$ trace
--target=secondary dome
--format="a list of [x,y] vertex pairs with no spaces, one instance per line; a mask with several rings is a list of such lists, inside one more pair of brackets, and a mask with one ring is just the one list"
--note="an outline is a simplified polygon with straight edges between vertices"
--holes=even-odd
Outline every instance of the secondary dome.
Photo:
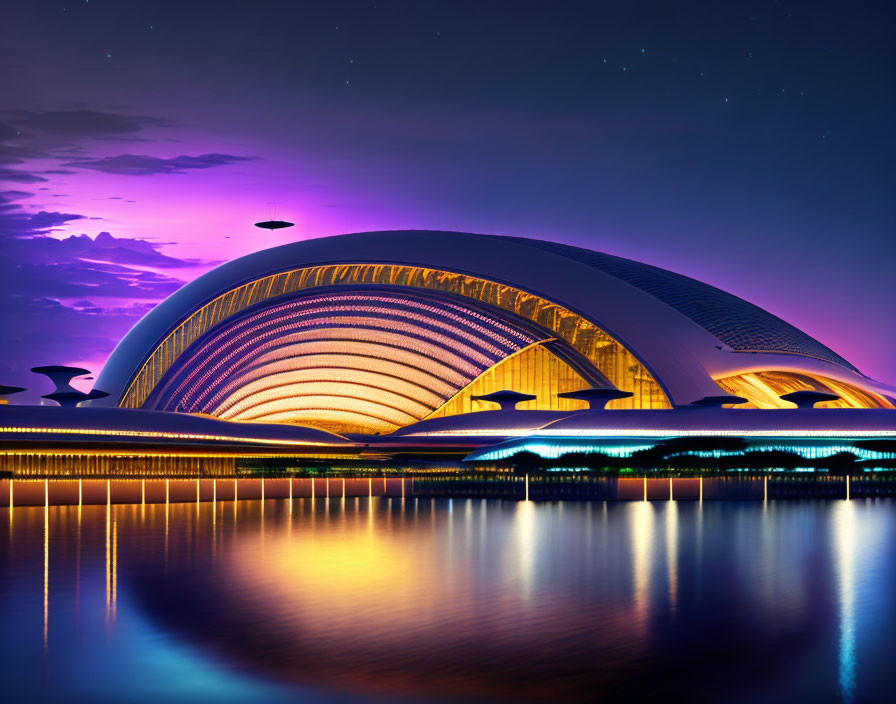
[[144,317],[117,346],[96,384],[111,393],[110,402],[125,407],[203,413],[236,420],[295,422],[337,432],[388,432],[420,420],[492,408],[475,398],[506,389],[537,396],[520,409],[571,410],[587,407],[585,401],[561,395],[593,387],[616,387],[633,395],[610,402],[609,408],[658,409],[681,405],[726,392],[746,398],[753,407],[786,407],[778,395],[803,389],[838,394],[840,407],[892,407],[893,389],[867,379],[839,355],[785,321],[737,297],[687,277],[633,261],[565,245],[528,239],[433,231],[385,231],[329,237],[293,243],[251,254],[216,268],[176,292]]

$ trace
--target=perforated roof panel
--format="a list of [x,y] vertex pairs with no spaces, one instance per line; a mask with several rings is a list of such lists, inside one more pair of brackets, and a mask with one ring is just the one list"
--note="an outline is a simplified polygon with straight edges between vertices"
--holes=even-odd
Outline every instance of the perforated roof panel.
[[858,372],[849,362],[824,345],[792,325],[763,309],[727,292],[680,274],[628,259],[573,246],[526,238],[508,237],[503,238],[561,255],[589,265],[618,278],[653,296],[689,318],[734,350],[741,352],[774,352],[795,354],[824,360]]

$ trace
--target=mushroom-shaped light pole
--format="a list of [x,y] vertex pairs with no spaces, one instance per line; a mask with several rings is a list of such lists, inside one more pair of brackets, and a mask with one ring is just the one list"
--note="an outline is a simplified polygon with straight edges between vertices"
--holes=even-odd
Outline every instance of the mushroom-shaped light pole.
[[41,397],[56,401],[60,406],[67,407],[78,406],[81,402],[108,397],[109,393],[96,389],[86,393],[75,390],[68,392],[53,392]]
[[724,394],[726,395],[719,395],[707,396],[691,403],[692,406],[705,407],[720,407],[724,405],[737,405],[747,403],[748,399],[739,396]]
[[515,410],[517,404],[524,401],[535,400],[537,396],[518,392],[510,390],[501,390],[492,393],[479,396],[475,395],[471,397],[473,400],[486,401],[498,404],[501,411]]
[[4,385],[0,385],[0,404],[8,404],[7,396],[14,394],[19,393],[26,390],[24,387],[20,387]]
[[557,397],[580,400],[588,402],[590,410],[603,410],[609,402],[618,399],[632,397],[633,393],[614,388],[602,388],[594,387],[575,391],[559,393]]
[[803,390],[785,394],[780,396],[781,399],[795,404],[797,408],[804,409],[812,408],[818,403],[839,400],[840,396],[834,394],[810,390]]
[[107,393],[97,390],[86,393],[79,391],[71,386],[70,382],[75,377],[87,375],[90,371],[82,368],[56,365],[51,365],[32,368],[32,372],[47,376],[57,387],[52,392],[41,397],[55,401],[61,406],[68,407],[73,407],[84,401],[107,396]]
[[90,374],[89,370],[77,367],[56,365],[51,365],[47,366],[40,366],[32,368],[31,371],[35,373],[47,376],[56,387],[55,392],[66,392],[77,391],[69,384],[73,378]]

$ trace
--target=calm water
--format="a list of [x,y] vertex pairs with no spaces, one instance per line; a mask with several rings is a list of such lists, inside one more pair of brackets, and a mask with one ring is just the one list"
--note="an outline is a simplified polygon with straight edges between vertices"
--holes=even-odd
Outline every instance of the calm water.
[[546,503],[351,497],[346,499],[251,500],[145,505],[19,507],[0,510],[0,621],[5,631],[0,652],[6,701],[248,702],[584,700],[687,699],[694,701],[892,701],[896,623],[896,505],[891,501]]

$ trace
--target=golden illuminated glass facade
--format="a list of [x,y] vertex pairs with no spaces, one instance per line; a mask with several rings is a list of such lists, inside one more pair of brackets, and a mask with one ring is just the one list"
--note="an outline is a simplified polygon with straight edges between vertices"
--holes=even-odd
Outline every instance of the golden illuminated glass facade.
[[516,408],[524,410],[547,410],[566,411],[583,410],[589,407],[585,401],[557,397],[561,393],[588,388],[592,385],[570,366],[541,344],[535,344],[507,358],[484,373],[428,417],[433,418],[494,409],[496,404],[474,400],[473,396],[484,395],[507,389],[538,396],[537,400],[520,402]]
[[715,380],[724,390],[732,394],[748,399],[749,403],[738,405],[737,408],[757,408],[761,409],[794,408],[793,404],[781,399],[781,395],[796,391],[813,390],[840,396],[839,400],[818,404],[819,407],[836,408],[894,408],[893,404],[881,395],[857,388],[856,386],[819,375],[781,371],[759,371],[721,378]]
[[545,337],[547,332],[528,323],[460,297],[388,287],[353,286],[305,291],[284,296],[227,319],[203,336],[173,365],[144,402],[143,408],[207,414],[231,420],[294,423],[340,432],[387,432],[422,419],[495,364]]
[[[144,407],[159,384],[187,348],[221,324],[253,306],[269,301],[271,306],[278,305],[278,298],[327,286],[324,297],[340,287],[399,287],[422,294],[427,291],[458,296],[512,313],[543,331],[545,340],[553,337],[570,347],[618,388],[633,392],[633,397],[613,402],[616,408],[668,408],[670,404],[658,383],[630,351],[592,323],[555,303],[506,285],[456,273],[418,267],[393,265],[352,264],[310,267],[271,275],[235,288],[217,297],[181,323],[159,344],[135,376],[118,405],[131,408]],[[468,396],[502,388],[534,393],[540,397],[528,406],[541,409],[581,407],[578,402],[556,399],[556,392],[591,386],[568,364],[543,347],[535,346],[521,353],[506,355],[506,360],[475,374],[462,388],[434,403],[444,380],[434,378],[431,388],[406,393],[396,384],[390,390],[413,398],[400,404],[400,411],[388,416],[388,423],[379,423],[379,433],[422,418],[474,410]],[[309,423],[317,413],[323,421],[329,412],[324,403],[309,401],[303,418],[292,421]],[[406,376],[394,369],[388,373],[416,384],[426,376],[426,368],[416,362]],[[379,337],[416,334],[395,327],[376,333]],[[276,401],[261,419],[290,420],[288,414],[277,417]],[[367,355],[366,374],[378,365],[376,353]],[[376,382],[363,397],[368,401],[377,402]],[[294,379],[283,375],[279,388],[287,389]],[[425,349],[409,350],[403,356],[429,354]],[[285,397],[303,393],[298,387],[285,393]],[[352,355],[352,351],[333,348],[332,353]],[[401,362],[402,355],[392,355],[388,363]],[[437,333],[428,333],[426,342],[432,344]],[[294,369],[278,369],[275,373],[292,374]],[[451,347],[443,345],[444,354],[451,354]],[[358,417],[362,429],[368,421]]]

